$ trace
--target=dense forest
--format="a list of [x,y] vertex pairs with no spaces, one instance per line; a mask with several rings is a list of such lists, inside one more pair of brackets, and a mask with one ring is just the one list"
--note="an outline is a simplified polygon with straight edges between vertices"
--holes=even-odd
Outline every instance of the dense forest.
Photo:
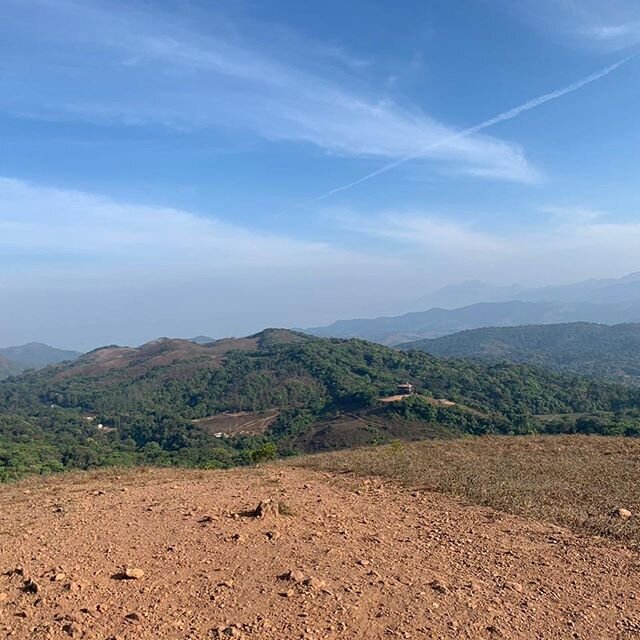
[[[219,467],[250,463],[279,454],[290,454],[305,450],[311,431],[338,424],[343,416],[361,424],[371,443],[388,439],[415,432],[415,425],[435,425],[454,434],[517,433],[548,431],[640,434],[640,389],[520,365],[440,359],[419,351],[404,352],[359,340],[318,339],[282,330],[269,330],[248,338],[201,345],[179,340],[159,340],[137,349],[109,347],[89,353],[76,361],[28,373],[0,382],[0,479],[7,480],[28,472],[44,473],[70,468],[89,468],[106,465],[150,464]],[[274,418],[264,431],[223,437],[202,426],[200,420],[233,412],[260,412],[274,409]],[[394,394],[402,381],[414,384],[418,394],[401,402],[381,404],[379,399]],[[339,446],[352,444],[346,431]],[[393,430],[385,431],[386,423],[395,425]]]
[[418,349],[438,356],[527,363],[604,379],[608,379],[633,384],[640,384],[640,324],[622,324],[611,326],[582,322],[577,323],[507,327],[493,327],[465,331],[435,339],[422,340],[401,345],[401,349]]

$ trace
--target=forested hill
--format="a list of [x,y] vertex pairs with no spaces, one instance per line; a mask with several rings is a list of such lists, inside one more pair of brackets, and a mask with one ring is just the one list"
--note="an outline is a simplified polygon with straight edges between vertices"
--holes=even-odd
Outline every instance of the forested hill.
[[0,380],[1,380],[7,377],[21,373],[25,368],[16,363],[0,355]]
[[439,356],[528,363],[595,377],[640,384],[640,324],[622,324],[611,326],[589,323],[570,323],[564,324],[485,328],[465,331],[435,339],[422,340],[401,345],[401,349],[417,349]]
[[82,354],[80,352],[57,349],[41,343],[32,342],[19,346],[0,348],[0,380],[1,380],[11,375],[15,375],[27,369],[37,369],[45,367],[49,365],[74,360]]
[[[632,434],[640,431],[635,411],[640,405],[640,390],[519,365],[474,363],[439,359],[419,351],[407,353],[359,340],[319,339],[283,330],[269,330],[248,338],[224,340],[202,346],[186,340],[158,340],[136,349],[107,347],[90,353],[71,363],[31,372],[0,383],[0,476],[12,477],[22,470],[39,470],[141,462],[201,466],[224,466],[279,453],[384,441],[392,438],[423,437],[437,428],[438,433],[522,433],[546,427],[534,417],[538,414],[592,414],[606,412],[607,421],[592,428]],[[414,383],[419,395],[404,401],[381,405],[380,398],[394,394],[399,383]],[[253,431],[220,435],[223,425],[249,415]]]

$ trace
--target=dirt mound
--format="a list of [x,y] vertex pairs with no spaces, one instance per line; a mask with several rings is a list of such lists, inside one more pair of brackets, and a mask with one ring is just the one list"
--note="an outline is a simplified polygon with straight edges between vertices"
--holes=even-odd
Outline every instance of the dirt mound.
[[[0,637],[15,639],[154,639],[255,638],[263,640],[304,639],[468,638],[621,639],[640,637],[640,573],[637,553],[594,538],[578,537],[567,530],[460,503],[440,494],[416,493],[376,479],[361,479],[275,465],[257,469],[222,472],[161,471],[83,474],[5,487],[0,495]],[[256,517],[256,504],[278,504],[264,517]]]

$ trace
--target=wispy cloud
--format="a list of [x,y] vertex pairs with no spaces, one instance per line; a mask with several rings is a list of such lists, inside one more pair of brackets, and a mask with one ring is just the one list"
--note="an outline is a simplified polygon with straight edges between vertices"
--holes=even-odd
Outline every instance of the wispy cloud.
[[478,124],[455,133],[449,133],[441,138],[431,142],[428,146],[404,156],[356,180],[334,188],[312,199],[310,203],[320,201],[339,193],[350,189],[411,161],[436,150],[441,147],[446,147],[453,144],[462,143],[467,139],[497,124],[514,119],[522,114],[542,106],[547,103],[574,92],[608,75],[626,63],[631,58],[626,58],[597,72],[579,80],[565,87],[537,97]]
[[526,282],[555,282],[558,273],[562,273],[564,278],[584,279],[585,275],[595,276],[604,273],[593,268],[599,265],[606,265],[612,275],[638,270],[637,248],[640,244],[640,222],[611,222],[604,212],[597,212],[587,207],[558,207],[546,207],[545,212],[555,216],[554,224],[500,232],[488,230],[436,214],[417,211],[390,211],[374,215],[343,212],[333,218],[350,230],[405,247],[404,259],[418,270],[418,265],[442,266],[447,272],[464,273],[466,277],[481,277],[504,283],[519,280]]
[[[14,179],[0,177],[0,254],[15,256],[42,257],[64,269],[82,264],[112,271],[122,265],[128,267],[165,267],[212,274],[245,267],[286,269],[303,266],[311,268],[330,267],[337,264],[350,265],[369,261],[365,256],[337,249],[323,243],[299,241],[278,235],[249,230],[191,212],[166,207],[135,205],[88,193],[45,187]],[[41,260],[34,260],[35,270],[41,268]]]
[[[525,0],[515,6],[531,23],[537,25],[547,33],[555,34],[570,42],[612,51],[627,49],[640,43],[640,6],[636,0]],[[504,0],[508,5],[510,10],[514,9],[514,2]]]
[[[460,137],[456,128],[436,120],[413,105],[400,105],[388,99],[383,88],[374,91],[356,75],[349,76],[343,68],[357,69],[369,62],[334,46],[318,54],[325,61],[332,56],[341,60],[341,73],[321,73],[302,49],[285,59],[262,42],[248,41],[236,34],[203,32],[191,23],[175,23],[160,12],[143,11],[120,2],[102,3],[97,0],[6,0],[4,25],[19,34],[10,44],[21,49],[23,63],[14,58],[5,58],[7,85],[0,100],[1,109],[35,118],[78,120],[132,126],[149,125],[188,130],[238,128],[272,141],[303,142],[340,156],[391,159],[407,157],[440,162],[446,171],[485,178],[527,182],[537,181],[541,174],[529,165],[522,148],[514,143],[469,132]],[[91,23],[91,38],[82,26]]]

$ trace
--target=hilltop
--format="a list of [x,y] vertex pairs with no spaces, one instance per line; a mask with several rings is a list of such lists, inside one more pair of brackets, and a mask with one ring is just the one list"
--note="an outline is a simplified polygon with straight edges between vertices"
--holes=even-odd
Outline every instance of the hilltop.
[[[92,352],[73,362],[48,367],[0,383],[0,477],[11,478],[29,471],[43,472],[72,467],[89,468],[102,465],[150,463],[158,465],[223,466],[245,464],[277,455],[341,448],[407,439],[493,433],[527,433],[543,430],[633,434],[639,431],[640,390],[514,364],[488,364],[440,359],[420,351],[403,352],[360,340],[320,339],[285,330],[271,329],[245,338],[220,340],[203,346],[186,340],[159,339],[137,348],[109,346]],[[400,382],[414,384],[416,395],[383,404],[380,399],[394,396]]]
[[[0,497],[0,630],[15,640],[60,640],[70,638],[120,638],[124,640],[258,639],[263,640],[384,640],[388,638],[499,639],[632,638],[640,625],[636,596],[640,589],[637,552],[548,523],[542,523],[423,490],[420,485],[403,487],[387,478],[344,474],[350,460],[342,455],[339,465],[330,457],[311,460],[311,464],[328,469],[321,472],[279,464],[231,471],[121,470],[34,480],[6,488]],[[628,524],[610,517],[611,526],[623,530]],[[557,446],[549,440],[548,460],[552,460]],[[355,465],[367,464],[365,451],[354,460]],[[514,474],[506,488],[521,484]]]
[[402,349],[418,349],[437,356],[473,358],[497,361],[521,362],[598,377],[618,380],[636,384],[640,383],[640,324],[623,324],[611,326],[588,323],[570,323],[564,324],[510,327],[493,327],[466,331],[435,339],[429,339],[398,345]]

